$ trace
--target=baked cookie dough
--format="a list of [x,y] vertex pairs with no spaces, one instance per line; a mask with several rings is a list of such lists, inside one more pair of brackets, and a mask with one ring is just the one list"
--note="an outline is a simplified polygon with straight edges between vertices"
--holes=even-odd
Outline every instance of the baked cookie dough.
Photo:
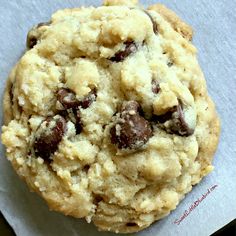
[[154,222],[168,215],[192,188],[196,184],[213,169],[212,160],[217,145],[220,127],[214,104],[208,95],[205,80],[196,58],[196,49],[191,43],[192,29],[170,10],[159,4],[150,7],[146,10],[137,5],[137,1],[106,0],[103,6],[60,10],[54,14],[49,22],[39,24],[29,31],[27,38],[27,50],[11,72],[7,84],[4,99],[5,124],[2,128],[2,142],[6,147],[6,154],[19,176],[25,180],[31,189],[45,199],[51,209],[78,218],[85,218],[88,222],[92,222],[101,230],[125,233],[135,232],[144,229]]

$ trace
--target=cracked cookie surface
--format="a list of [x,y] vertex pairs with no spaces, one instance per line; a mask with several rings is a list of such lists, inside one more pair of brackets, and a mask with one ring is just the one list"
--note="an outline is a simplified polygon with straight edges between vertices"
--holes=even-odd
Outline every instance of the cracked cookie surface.
[[46,201],[51,209],[79,218],[85,217],[88,222],[92,221],[102,230],[125,233],[135,232],[145,228],[155,221],[169,214],[192,188],[196,184],[213,169],[211,162],[217,145],[220,127],[214,104],[207,93],[206,83],[196,58],[196,49],[190,41],[192,37],[192,29],[171,11],[159,4],[152,6],[147,10],[138,6],[136,1],[106,0],[103,6],[60,10],[53,15],[50,22],[37,24],[27,35],[27,50],[10,74],[7,84],[4,99],[5,124],[2,129],[2,141],[6,148],[6,154],[18,174],[26,181],[30,188],[41,195]]

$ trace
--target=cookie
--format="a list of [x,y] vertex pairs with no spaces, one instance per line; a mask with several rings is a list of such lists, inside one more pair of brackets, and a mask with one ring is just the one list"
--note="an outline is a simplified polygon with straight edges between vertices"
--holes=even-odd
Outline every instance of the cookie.
[[220,123],[214,104],[208,94],[205,80],[196,58],[196,49],[191,42],[193,30],[170,10],[159,4],[144,9],[137,5],[137,1],[106,0],[103,6],[60,10],[54,14],[49,22],[39,24],[30,30],[27,37],[27,50],[13,69],[8,80],[4,97],[4,108],[5,124],[2,128],[2,142],[6,147],[6,154],[19,176],[26,181],[30,189],[36,192],[45,199],[50,209],[92,222],[101,230],[128,233],[139,231],[169,214],[192,188],[205,176],[213,170],[212,161],[219,137]]

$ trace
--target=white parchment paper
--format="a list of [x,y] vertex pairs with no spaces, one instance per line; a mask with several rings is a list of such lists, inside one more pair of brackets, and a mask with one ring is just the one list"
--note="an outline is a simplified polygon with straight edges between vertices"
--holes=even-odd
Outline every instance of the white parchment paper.
[[[236,16],[234,12],[236,8],[236,1],[223,0],[219,1],[205,0],[192,1],[188,0],[162,0],[161,2],[174,10],[195,29],[194,43],[197,47],[199,52],[199,60],[207,81],[209,91],[216,103],[222,122],[222,130],[220,144],[214,160],[215,170],[190,192],[177,208],[166,218],[154,224],[146,230],[135,235],[142,236],[171,235],[178,236],[186,235],[195,236],[207,236],[225,225],[236,217],[236,86]],[[1,145],[0,164],[0,209],[18,236],[70,236],[74,235],[83,236],[97,236],[115,235],[111,233],[98,232],[93,225],[71,217],[66,217],[58,213],[49,211],[44,201],[39,198],[35,193],[30,193],[27,187],[15,174],[10,164],[6,159],[4,153],[4,149]],[[36,23],[47,21],[52,13],[61,8],[78,7],[82,5],[100,5],[102,1],[54,0],[0,0],[0,90],[2,99],[6,79],[10,70],[22,54],[25,48],[25,39],[28,30]],[[142,1],[144,5],[154,4],[156,1]],[[0,105],[0,115],[2,120],[2,104]]]

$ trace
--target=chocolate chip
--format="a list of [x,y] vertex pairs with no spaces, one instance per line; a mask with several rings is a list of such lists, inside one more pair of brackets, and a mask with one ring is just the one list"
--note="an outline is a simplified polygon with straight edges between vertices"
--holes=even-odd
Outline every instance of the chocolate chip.
[[67,110],[59,110],[58,113],[59,115],[65,118],[69,115],[68,114]]
[[136,149],[142,146],[148,141],[152,134],[152,130],[150,125],[148,121],[140,115],[138,111],[139,107],[138,103],[134,101],[129,101],[122,104],[121,112],[118,115],[118,119],[115,125],[110,129],[111,141],[112,143],[117,145],[119,149]]
[[80,134],[82,131],[83,127],[81,119],[80,108],[86,109],[95,101],[97,96],[96,91],[96,89],[91,90],[90,93],[81,100],[77,100],[75,93],[69,89],[61,88],[57,93],[57,98],[58,100],[62,105],[65,110],[59,110],[59,114],[65,118],[65,119],[69,120],[74,123],[76,131],[76,134]]
[[13,91],[14,88],[12,83],[11,83],[9,91],[9,95],[11,104],[13,105],[14,94]]
[[80,110],[78,109],[68,109],[66,110],[60,110],[59,113],[62,117],[63,116],[67,121],[71,121],[75,126],[76,132],[76,134],[80,134],[81,133],[83,128],[81,119],[80,114]]
[[172,115],[174,111],[175,112],[176,111],[176,107],[174,107],[169,110],[169,111],[162,115],[156,116],[154,116],[154,120],[157,121],[162,124],[166,122],[167,121],[172,119]]
[[36,138],[34,144],[35,156],[39,156],[45,160],[46,161],[50,161],[49,159],[50,155],[54,153],[57,149],[58,145],[62,139],[63,136],[66,131],[66,120],[62,117],[58,115],[53,117],[48,117],[40,126],[37,132],[38,132],[38,138],[36,132]]
[[37,31],[37,29],[43,26],[47,26],[51,24],[51,22],[43,22],[41,23],[40,23],[35,26],[28,32],[27,37],[26,44],[27,48],[31,49],[36,45],[38,41],[39,35]]
[[169,133],[173,133],[182,136],[189,136],[193,134],[194,133],[194,129],[190,128],[185,119],[182,102],[179,99],[179,104],[173,108],[165,114],[160,116],[156,116],[157,121],[161,124],[165,124],[160,127],[162,127]]
[[103,200],[102,196],[98,195],[97,194],[94,198],[93,204],[94,203],[96,206],[99,202],[103,201]]
[[88,165],[86,165],[83,167],[83,171],[87,173],[90,168],[90,165],[86,164]]
[[59,89],[59,91],[57,93],[57,97],[58,101],[62,104],[65,109],[75,108],[78,107],[79,103],[79,102],[76,98],[75,94],[71,91],[68,89],[61,88],[63,89]]
[[132,40],[131,42],[127,42],[123,43],[125,44],[125,49],[116,53],[112,58],[110,58],[111,61],[116,62],[120,62],[122,61],[132,53],[135,53],[133,52],[137,51],[137,46]]
[[39,28],[43,26],[49,26],[51,23],[51,21],[47,22],[42,22],[37,24],[36,28]]
[[125,226],[132,227],[137,226],[137,224],[133,222],[129,222],[125,224],[127,225]]
[[83,128],[81,119],[80,112],[81,111],[77,110],[75,111],[74,112],[74,113],[76,117],[75,126],[76,130],[76,134],[80,134],[81,133]]
[[152,80],[152,91],[154,94],[158,94],[160,90],[160,86],[157,80]]
[[90,91],[88,95],[83,98],[84,99],[80,101],[79,105],[84,109],[88,108],[96,99],[97,96],[96,89],[94,89]]
[[28,35],[27,38],[27,47],[31,49],[32,48],[37,44],[38,39],[34,36],[32,36]]
[[190,128],[185,119],[183,110],[182,105],[183,104],[179,104],[177,107],[177,112],[176,119],[175,126],[174,124],[172,130],[178,133],[183,136],[189,136],[193,134],[194,132],[195,131],[191,128]]
[[156,34],[158,34],[158,26],[156,22],[154,20],[150,13],[146,11],[144,11],[149,17],[152,23],[153,27],[153,32]]
[[84,109],[88,108],[96,99],[97,95],[96,93],[96,89],[91,90],[88,95],[85,96],[82,100],[78,100],[76,99],[76,95],[71,90],[62,88],[57,93],[57,97],[58,101],[62,104],[65,109],[76,108],[81,107]]

